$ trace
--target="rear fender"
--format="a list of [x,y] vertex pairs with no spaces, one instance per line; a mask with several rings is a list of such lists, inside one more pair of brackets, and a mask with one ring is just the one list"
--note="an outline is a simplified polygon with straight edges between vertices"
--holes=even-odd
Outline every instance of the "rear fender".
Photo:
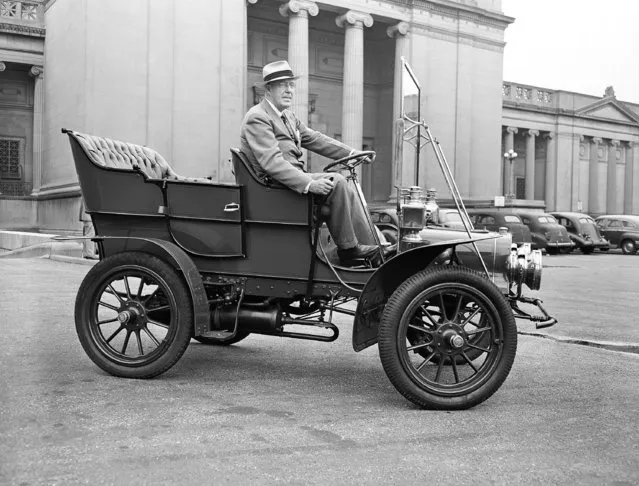
[[360,351],[376,343],[379,323],[385,304],[393,292],[409,277],[431,265],[435,259],[445,251],[458,245],[465,244],[483,239],[492,239],[493,237],[443,242],[412,249],[402,253],[384,263],[376,271],[367,282],[360,296],[353,327],[352,343],[355,351]]
[[164,240],[152,238],[104,236],[95,236],[93,240],[100,243],[106,255],[114,254],[120,251],[137,251],[151,254],[174,266],[182,273],[189,287],[194,314],[194,335],[199,336],[210,330],[210,312],[206,293],[200,273],[191,259],[183,250],[173,243]]

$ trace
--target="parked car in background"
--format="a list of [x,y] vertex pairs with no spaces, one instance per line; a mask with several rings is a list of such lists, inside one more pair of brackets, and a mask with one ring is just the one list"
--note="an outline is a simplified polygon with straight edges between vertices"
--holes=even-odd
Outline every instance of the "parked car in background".
[[639,245],[639,216],[631,215],[604,215],[594,219],[601,233],[609,242],[611,246],[621,248],[624,254],[635,254]]
[[457,209],[439,208],[438,213],[438,221],[439,225],[447,228],[458,229],[465,229],[464,226],[461,215]]
[[575,244],[576,248],[580,249],[583,254],[590,254],[596,249],[603,251],[607,251],[610,247],[609,242],[602,236],[598,227],[593,218],[584,213],[574,212],[551,212],[550,214],[563,226],[567,229],[570,237]]
[[541,250],[545,249],[550,254],[556,254],[563,250],[568,252],[573,248],[574,244],[571,239],[566,228],[558,223],[556,219],[551,215],[546,213],[526,212],[517,212],[522,221],[530,230],[533,243]]
[[506,227],[511,235],[513,243],[531,243],[532,249],[538,249],[532,239],[530,230],[522,221],[518,215],[511,212],[501,211],[494,209],[474,209],[469,211],[469,215],[475,229],[484,229],[489,231],[498,232],[500,227]]

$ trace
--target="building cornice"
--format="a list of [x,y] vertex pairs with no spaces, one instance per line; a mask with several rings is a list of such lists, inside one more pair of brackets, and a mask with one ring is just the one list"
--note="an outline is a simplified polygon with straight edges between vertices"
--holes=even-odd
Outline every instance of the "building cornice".
[[509,24],[513,23],[515,19],[498,12],[493,12],[477,7],[472,0],[466,0],[467,3],[456,2],[449,0],[384,0],[385,2],[398,5],[407,8],[419,8],[443,15],[455,18],[459,18],[484,24],[496,26],[505,29]]
[[38,27],[30,26],[16,23],[0,22],[0,32],[12,34],[16,34],[34,37],[45,37],[46,29]]
[[531,112],[559,116],[566,116],[578,119],[589,120],[611,124],[621,125],[633,127],[639,127],[639,122],[628,120],[617,120],[578,112],[581,110],[573,110],[562,108],[545,107],[519,103],[511,101],[504,100],[502,104],[502,109],[510,109],[522,112]]

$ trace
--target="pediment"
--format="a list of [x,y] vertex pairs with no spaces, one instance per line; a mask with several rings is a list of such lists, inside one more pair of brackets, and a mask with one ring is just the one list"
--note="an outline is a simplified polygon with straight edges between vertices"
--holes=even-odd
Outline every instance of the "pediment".
[[639,123],[639,115],[626,107],[620,102],[613,98],[600,100],[590,105],[583,107],[575,112],[576,115],[597,117],[597,118],[626,123],[631,123],[635,124]]

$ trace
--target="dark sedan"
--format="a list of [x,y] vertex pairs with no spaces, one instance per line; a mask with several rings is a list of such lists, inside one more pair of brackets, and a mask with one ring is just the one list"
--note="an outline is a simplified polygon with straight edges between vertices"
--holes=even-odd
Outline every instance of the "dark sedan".
[[591,253],[596,249],[607,251],[610,247],[609,242],[602,236],[600,231],[593,218],[586,214],[577,212],[552,212],[551,214],[560,224],[566,228],[570,236],[576,247],[580,249],[585,254]]
[[532,239],[539,249],[544,249],[550,254],[556,254],[562,251],[569,252],[574,245],[570,237],[566,228],[558,223],[556,219],[551,215],[546,213],[522,212],[517,212],[522,221],[530,230]]
[[538,249],[532,240],[531,233],[528,227],[524,225],[521,219],[517,214],[490,209],[485,210],[477,209],[469,210],[469,215],[475,229],[483,229],[495,232],[499,232],[499,228],[505,227],[512,236],[512,243],[531,243],[532,249]]
[[604,237],[609,241],[612,247],[617,247],[621,248],[624,254],[635,254],[639,245],[639,216],[629,215],[604,215],[594,219]]

